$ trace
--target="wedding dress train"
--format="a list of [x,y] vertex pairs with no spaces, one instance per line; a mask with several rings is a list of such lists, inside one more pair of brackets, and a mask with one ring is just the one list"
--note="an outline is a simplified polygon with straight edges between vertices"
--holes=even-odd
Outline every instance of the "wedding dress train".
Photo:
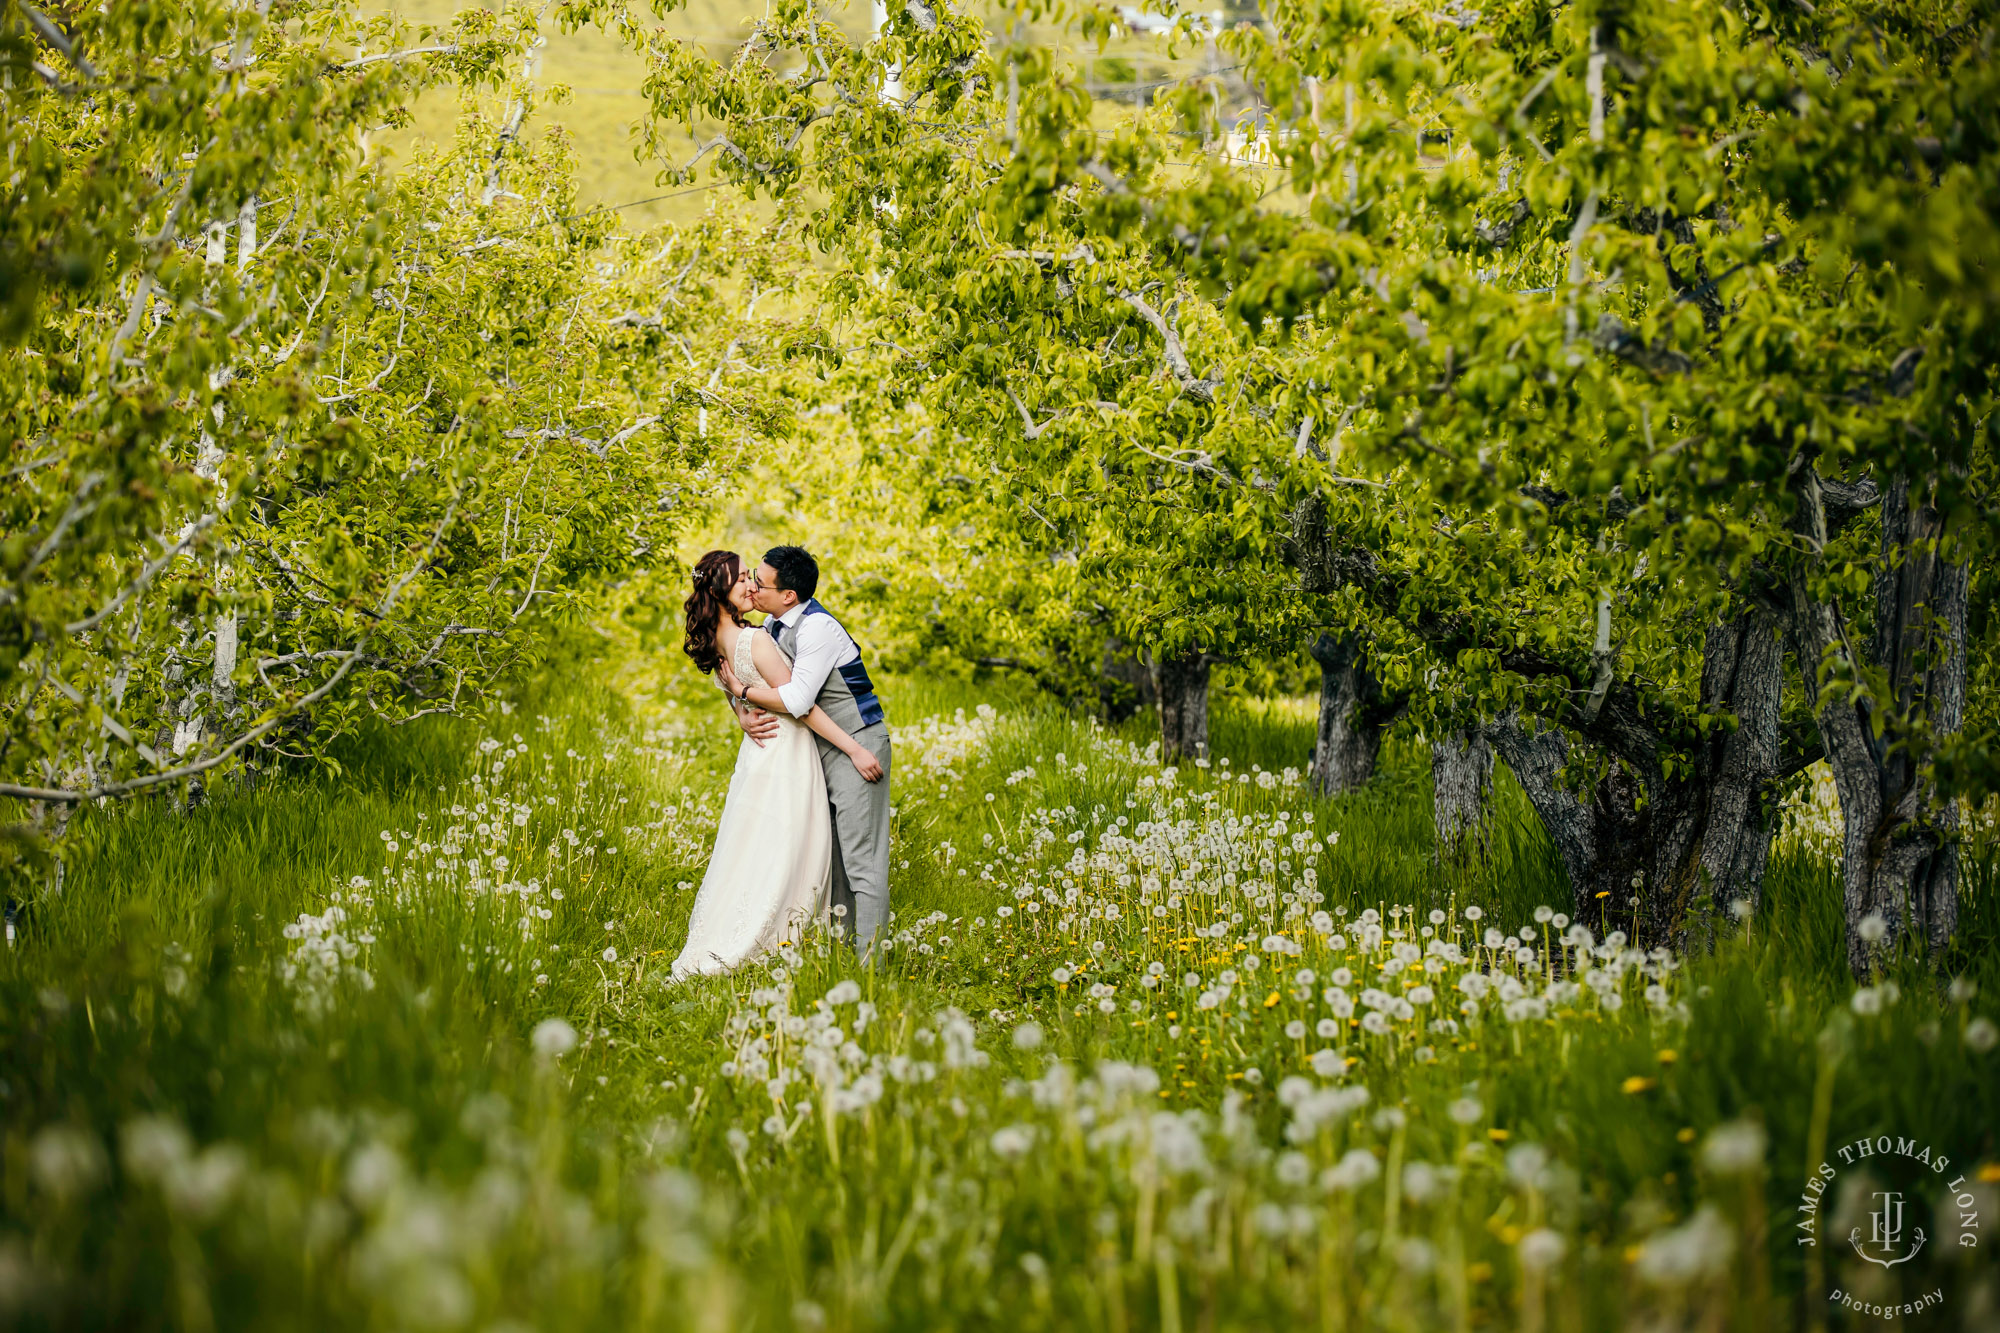
[[[800,721],[778,714],[779,732],[761,747],[746,735],[742,740],[710,858],[691,916],[687,942],[672,967],[673,978],[726,972],[788,940],[797,940],[807,925],[825,921],[829,903],[832,843],[831,819],[822,764],[812,733]],[[731,661],[738,678],[751,685],[766,685],[754,662],[752,635],[761,631],[745,627],[738,634]]]

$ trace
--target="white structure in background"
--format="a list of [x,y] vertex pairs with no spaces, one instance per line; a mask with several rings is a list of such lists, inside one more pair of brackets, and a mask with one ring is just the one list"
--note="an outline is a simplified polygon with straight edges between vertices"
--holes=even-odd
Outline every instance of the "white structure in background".
[[1268,130],[1254,132],[1238,129],[1231,131],[1216,142],[1224,159],[1230,163],[1258,167],[1273,167],[1278,165]]
[[[1131,5],[1120,5],[1118,11],[1120,21],[1132,35],[1145,35],[1163,33],[1171,30],[1181,17],[1148,12]],[[1188,15],[1194,36],[1211,37],[1225,26],[1226,14],[1219,10],[1203,14]]]
[[[1132,35],[1147,35],[1169,32],[1182,16],[1170,16],[1145,11],[1131,5],[1122,5],[1117,8],[1121,23]],[[1194,36],[1211,38],[1225,26],[1226,14],[1219,10],[1203,14],[1188,15]]]
[[[900,65],[886,68],[881,95],[882,102],[900,105],[904,92],[900,77]],[[880,39],[888,19],[888,11],[884,0],[872,0],[872,30],[876,40]],[[893,220],[899,218],[898,210],[892,192],[878,196],[875,202],[878,211],[885,214]]]
[[1121,20],[1127,29],[1135,35],[1160,33],[1170,30],[1176,21],[1173,17],[1143,11],[1133,6],[1120,6],[1118,12]]
[[[900,77],[900,66],[890,66],[886,71],[881,96],[885,102],[899,103],[903,100],[904,92]],[[875,37],[879,39],[888,20],[888,10],[884,0],[872,0],[872,30]]]

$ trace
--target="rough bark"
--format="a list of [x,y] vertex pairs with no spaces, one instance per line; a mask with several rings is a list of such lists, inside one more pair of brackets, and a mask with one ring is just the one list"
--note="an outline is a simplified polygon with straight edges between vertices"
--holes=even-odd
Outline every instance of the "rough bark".
[[1364,647],[1358,639],[1321,633],[1308,650],[1322,670],[1317,737],[1308,777],[1313,790],[1322,795],[1334,795],[1359,788],[1373,775],[1383,737],[1393,714],[1374,676],[1367,670]]
[[1155,656],[1151,669],[1154,689],[1159,701],[1163,762],[1176,763],[1206,756],[1208,748],[1208,698],[1210,659],[1204,654],[1197,652],[1164,659]]
[[1635,936],[1631,881],[1638,870],[1634,849],[1644,835],[1647,809],[1620,798],[1627,774],[1617,762],[1587,795],[1574,792],[1563,783],[1573,744],[1565,732],[1512,712],[1486,727],[1486,734],[1540,816],[1572,883],[1572,917],[1604,934],[1616,928]]
[[1489,848],[1491,783],[1494,759],[1492,745],[1477,727],[1452,732],[1434,741],[1431,748],[1434,795],[1433,807],[1437,854],[1444,859],[1472,853],[1484,855]]
[[[1389,566],[1372,549],[1340,540],[1324,499],[1315,495],[1295,508],[1284,551],[1307,593],[1355,592],[1448,662],[1470,651],[1522,679],[1560,687],[1548,718],[1565,729],[1511,715],[1485,728],[1488,738],[1519,777],[1571,874],[1579,918],[1599,929],[1620,929],[1637,942],[1686,945],[1712,936],[1720,911],[1753,909],[1771,832],[1770,803],[1777,778],[1804,765],[1796,756],[1778,759],[1781,657],[1773,619],[1762,610],[1711,631],[1705,643],[1699,712],[1712,720],[1691,734],[1671,721],[1684,707],[1614,673],[1618,658],[1606,649],[1585,664],[1547,651],[1522,636],[1492,634],[1477,618],[1425,606],[1414,571]],[[1577,744],[1586,746],[1600,777],[1583,797],[1567,789],[1561,779]]]
[[[1940,795],[1927,766],[1925,738],[1950,736],[1963,724],[1969,569],[1944,557],[1944,516],[1923,496],[1912,497],[1908,477],[1897,476],[1881,498],[1881,555],[1871,591],[1876,612],[1871,661],[1855,661],[1857,644],[1837,606],[1813,597],[1805,570],[1795,572],[1789,582],[1788,626],[1840,801],[1843,818],[1843,884],[1850,968],[1863,977],[1908,935],[1934,952],[1946,946],[1957,924],[1956,802]],[[1802,471],[1800,522],[1804,534],[1821,546],[1853,488],[1823,480],[1809,464]],[[1872,689],[1855,690],[1852,679],[1872,674]],[[1868,940],[1872,917],[1882,922],[1880,938]]]
[[1588,792],[1580,795],[1562,783],[1574,743],[1565,732],[1507,715],[1485,731],[1515,775],[1549,832],[1573,884],[1573,916],[1599,931],[1623,930],[1635,943],[1699,948],[1710,944],[1726,918],[1754,914],[1774,826],[1775,783],[1782,775],[1779,741],[1782,662],[1774,620],[1762,611],[1710,629],[1703,648],[1702,711],[1718,719],[1693,746],[1692,762],[1670,769],[1612,757]]
[[1712,775],[1707,798],[1707,824],[1694,865],[1696,875],[1688,887],[1692,921],[1702,927],[1716,922],[1720,912],[1745,921],[1754,915],[1761,902],[1761,885],[1776,819],[1773,784],[1781,774],[1782,650],[1774,617],[1761,613],[1710,629],[1705,646],[1701,689],[1703,700],[1734,711],[1736,727],[1708,733],[1697,762]]

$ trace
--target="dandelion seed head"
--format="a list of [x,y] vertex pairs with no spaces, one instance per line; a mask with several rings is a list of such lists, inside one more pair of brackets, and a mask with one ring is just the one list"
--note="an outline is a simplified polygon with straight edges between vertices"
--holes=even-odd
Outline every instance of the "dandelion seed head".
[[1529,1232],[1521,1238],[1518,1249],[1523,1268],[1536,1272],[1547,1271],[1560,1263],[1566,1251],[1566,1243],[1561,1235],[1547,1228],[1539,1228]]
[[1750,1172],[1762,1165],[1768,1139],[1762,1125],[1750,1120],[1737,1120],[1725,1124],[1712,1131],[1702,1146],[1700,1157],[1705,1168],[1719,1175],[1735,1175]]
[[556,1059],[574,1049],[578,1042],[578,1034],[569,1023],[559,1018],[550,1018],[542,1021],[534,1028],[531,1037],[531,1044],[538,1055],[546,1059]]

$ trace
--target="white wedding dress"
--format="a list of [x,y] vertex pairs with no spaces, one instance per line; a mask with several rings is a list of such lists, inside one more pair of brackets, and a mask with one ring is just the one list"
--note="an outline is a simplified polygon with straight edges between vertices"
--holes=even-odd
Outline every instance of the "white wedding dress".
[[[742,740],[708,865],[692,912],[687,942],[672,967],[672,978],[724,973],[786,941],[800,939],[806,926],[825,921],[829,906],[832,841],[831,819],[822,765],[813,733],[798,720],[778,714],[779,732],[762,747],[746,735]],[[768,684],[755,666],[752,635],[763,631],[745,626],[737,635],[731,662],[740,681],[757,686]]]

